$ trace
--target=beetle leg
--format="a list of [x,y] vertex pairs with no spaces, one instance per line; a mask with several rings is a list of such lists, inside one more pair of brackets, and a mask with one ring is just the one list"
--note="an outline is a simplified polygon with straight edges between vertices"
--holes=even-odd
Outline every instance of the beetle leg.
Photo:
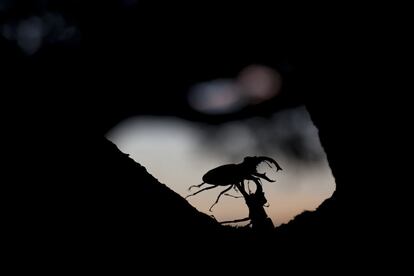
[[204,182],[198,185],[193,185],[188,188],[188,192],[189,191],[193,188],[195,187],[199,188],[205,184],[208,184]]
[[234,186],[232,184],[231,186],[222,191],[219,195],[216,200],[213,204],[209,209],[210,213],[211,212],[214,205],[218,203],[220,197],[228,191]]
[[185,197],[186,198],[191,197],[189,196],[193,196],[203,191],[217,187],[219,186],[217,185],[212,185],[214,186],[210,186],[202,189],[196,192]]
[[243,183],[244,185],[244,182],[242,181],[238,182],[240,183],[234,184],[238,187],[237,188],[241,194],[242,194],[244,198],[247,198],[249,196],[247,192],[245,191]]
[[250,187],[250,180],[248,180],[247,183],[248,191],[250,195],[252,193]]
[[223,195],[235,198],[241,198],[244,196],[235,196],[228,193],[226,193]]
[[262,178],[268,181],[269,182],[275,182],[275,180],[273,180],[267,177],[268,176],[264,173],[261,173],[255,172],[251,174],[257,177]]

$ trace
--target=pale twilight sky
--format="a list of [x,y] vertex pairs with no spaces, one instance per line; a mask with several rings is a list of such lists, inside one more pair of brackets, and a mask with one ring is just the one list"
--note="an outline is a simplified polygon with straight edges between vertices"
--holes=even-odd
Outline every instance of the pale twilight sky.
[[[207,126],[169,117],[141,117],[131,118],[122,122],[107,134],[107,138],[115,143],[119,149],[144,166],[156,178],[184,197],[189,194],[187,188],[191,185],[202,183],[202,177],[208,170],[224,164],[241,162],[245,156],[266,155],[273,158],[283,167],[283,171],[276,173],[264,164],[259,167],[259,171],[266,171],[269,178],[276,179],[276,183],[263,182],[264,191],[270,205],[266,211],[276,226],[285,223],[304,210],[314,210],[325,199],[331,196],[335,188],[334,180],[322,149],[317,138],[317,131],[306,114],[299,128],[307,142],[312,142],[311,148],[322,154],[318,162],[301,162],[277,150],[258,151],[257,142],[248,130],[242,123],[229,123],[220,127]],[[213,212],[207,211],[218,195],[226,187],[218,187],[188,198],[189,202],[200,211],[210,215],[214,215],[218,221],[238,219],[247,217],[248,211],[243,199],[239,199],[223,196],[218,204],[213,208]],[[301,109],[292,112],[305,112]],[[307,133],[303,132],[304,125]]]

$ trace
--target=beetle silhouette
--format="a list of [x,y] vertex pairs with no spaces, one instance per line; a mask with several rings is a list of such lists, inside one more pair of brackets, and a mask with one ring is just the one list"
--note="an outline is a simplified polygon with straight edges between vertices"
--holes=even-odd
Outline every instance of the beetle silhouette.
[[202,177],[203,183],[196,185],[192,185],[187,189],[190,190],[195,187],[199,188],[206,184],[211,185],[185,197],[187,198],[193,196],[201,192],[221,186],[229,186],[221,192],[209,210],[211,212],[213,207],[217,204],[221,196],[233,188],[240,190],[244,188],[244,180],[252,180],[258,185],[260,185],[260,179],[264,179],[270,182],[274,182],[276,181],[268,178],[265,173],[257,173],[257,167],[260,163],[265,162],[272,168],[271,164],[275,165],[277,171],[282,170],[279,164],[272,158],[263,156],[249,156],[244,158],[243,162],[236,164],[228,164],[220,166],[209,171]]

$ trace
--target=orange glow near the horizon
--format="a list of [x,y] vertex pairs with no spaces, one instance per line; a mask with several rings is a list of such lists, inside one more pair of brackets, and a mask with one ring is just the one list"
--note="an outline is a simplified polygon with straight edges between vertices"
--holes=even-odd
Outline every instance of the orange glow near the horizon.
[[[263,180],[264,191],[270,205],[266,211],[276,225],[286,223],[297,215],[306,210],[314,210],[326,199],[330,197],[335,189],[334,180],[324,153],[317,138],[304,136],[306,143],[312,143],[313,150],[322,156],[316,161],[299,161],[293,157],[269,146],[262,145],[242,123],[230,123],[226,126],[213,128],[173,118],[138,117],[129,119],[120,124],[107,134],[107,138],[115,143],[123,152],[127,153],[137,162],[146,167],[149,172],[160,181],[184,197],[189,194],[188,187],[202,182],[202,177],[208,170],[224,164],[241,162],[245,156],[253,156],[264,155],[274,158],[283,167],[283,171],[276,173],[270,168],[266,166],[259,166],[259,170],[265,171],[269,177],[276,180],[273,184]],[[189,203],[200,211],[215,217],[219,221],[239,219],[247,217],[248,211],[243,199],[239,199],[223,196],[212,212],[208,210],[218,195],[226,187],[218,187],[188,198]],[[310,131],[307,135],[317,135],[317,131],[311,123],[309,118],[309,122],[299,127],[301,131],[308,126]],[[280,136],[286,135],[280,129]],[[235,194],[235,190],[230,193]]]

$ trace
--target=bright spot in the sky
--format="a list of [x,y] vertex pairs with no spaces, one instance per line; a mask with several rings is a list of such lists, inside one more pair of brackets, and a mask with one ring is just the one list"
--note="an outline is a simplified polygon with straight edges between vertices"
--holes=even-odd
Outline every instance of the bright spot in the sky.
[[189,93],[189,98],[188,96],[189,103],[193,108],[204,113],[211,114],[231,113],[232,112],[239,109],[245,105],[245,101],[242,97],[240,89],[242,89],[238,85],[231,80],[221,79],[223,80],[216,80],[198,84],[193,87]]
[[281,75],[276,71],[272,68],[260,65],[250,65],[241,71],[238,77],[238,82],[244,89],[242,90],[246,95],[252,103],[259,103],[263,101],[268,100],[276,96],[280,92],[282,81]]
[[235,79],[220,79],[212,80],[197,84],[192,87],[188,93],[188,102],[191,107],[200,112],[208,114],[227,114],[241,109],[249,105],[254,105],[273,98],[279,94],[281,88],[282,80],[281,75],[275,70],[269,67],[260,65],[250,65],[243,69]]
[[36,52],[41,46],[43,38],[44,32],[44,26],[42,20],[38,17],[33,17],[21,22],[17,27],[17,43],[20,47],[25,53],[30,55]]

